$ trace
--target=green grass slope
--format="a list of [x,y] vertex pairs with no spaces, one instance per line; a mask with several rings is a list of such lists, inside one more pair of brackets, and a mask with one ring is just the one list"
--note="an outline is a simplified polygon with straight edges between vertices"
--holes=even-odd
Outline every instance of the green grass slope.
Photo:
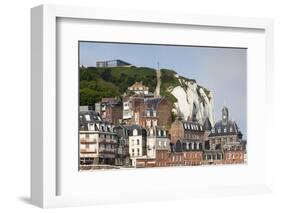
[[[126,92],[127,88],[133,84],[137,81],[142,81],[144,85],[149,87],[150,92],[154,92],[156,85],[156,74],[155,69],[143,67],[115,67],[113,68],[81,67],[79,72],[80,82],[80,105],[86,105],[93,106],[96,102],[100,101],[104,97],[120,97]],[[179,81],[175,76],[176,72],[172,70],[165,69],[161,69],[161,83],[160,94],[167,97],[171,102],[176,102],[176,98],[172,94],[167,91],[167,88],[172,88],[178,86],[182,86]],[[189,79],[185,77],[180,76],[178,77],[187,81],[196,81],[193,79]],[[203,88],[205,91],[209,91],[207,89]]]

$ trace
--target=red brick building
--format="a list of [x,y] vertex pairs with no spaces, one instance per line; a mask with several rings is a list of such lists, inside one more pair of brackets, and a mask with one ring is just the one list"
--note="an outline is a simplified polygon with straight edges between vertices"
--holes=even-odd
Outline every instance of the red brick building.
[[174,145],[178,140],[184,139],[196,141],[204,141],[204,133],[205,131],[202,125],[197,122],[193,121],[183,121],[177,120],[173,122],[170,129],[171,141]]
[[104,121],[106,121],[115,125],[120,124],[122,121],[123,115],[122,102],[116,98],[101,98],[103,99],[99,102],[95,104],[95,111],[99,113]]
[[183,122],[177,119],[177,120],[172,123],[171,126],[170,131],[171,141],[174,145],[177,141],[177,140],[182,139],[184,137],[184,133]]
[[193,141],[185,139],[183,140],[178,140],[174,146],[174,152],[177,153],[182,153],[183,159],[183,165],[187,166],[187,165],[191,166],[192,165],[199,165],[203,164],[203,141]]
[[169,160],[169,158],[170,154],[168,150],[156,150],[156,166],[159,167],[164,167],[168,166],[170,158]]
[[225,148],[224,155],[223,163],[225,164],[229,164],[244,163],[244,153],[245,153],[242,146],[239,144],[229,144],[228,147]]
[[209,145],[205,147],[204,160],[209,164],[219,164],[240,163],[244,163],[244,156],[246,149],[246,145],[243,145],[242,134],[237,125],[236,122],[229,119],[229,115],[228,108],[223,107],[222,112],[222,119],[216,122],[209,135],[209,140],[205,143]]

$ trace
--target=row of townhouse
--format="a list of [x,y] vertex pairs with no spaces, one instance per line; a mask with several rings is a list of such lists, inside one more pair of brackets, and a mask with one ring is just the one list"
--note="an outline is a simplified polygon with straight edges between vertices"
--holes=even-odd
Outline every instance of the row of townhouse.
[[203,125],[195,121],[186,121],[176,120],[168,130],[165,126],[153,126],[146,128],[136,124],[130,125],[113,125],[103,120],[97,112],[92,111],[80,112],[80,164],[93,164],[110,165],[122,167],[150,167],[183,166],[208,164],[243,163],[246,158],[246,143],[242,138],[242,133],[240,132],[236,123],[228,118],[228,110],[225,106],[222,111],[222,120],[215,123],[213,128],[208,118]]
[[155,97],[153,93],[149,92],[149,88],[142,84],[142,82],[136,82],[128,88],[127,91],[123,96],[121,101],[119,98],[114,97],[108,98],[102,98],[100,102],[95,103],[95,111],[100,114],[101,118],[106,121],[115,125],[123,124],[128,125],[138,125],[147,128],[159,126],[166,126],[171,124],[172,120],[172,113],[173,104],[165,97]]

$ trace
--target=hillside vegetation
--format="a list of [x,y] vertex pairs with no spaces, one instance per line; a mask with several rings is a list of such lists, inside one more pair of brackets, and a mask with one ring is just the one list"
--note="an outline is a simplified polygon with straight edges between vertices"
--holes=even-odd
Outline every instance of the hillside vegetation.
[[[156,73],[155,69],[144,67],[115,67],[113,68],[81,67],[79,72],[80,78],[80,105],[87,105],[92,106],[103,98],[106,97],[120,97],[126,92],[127,88],[133,84],[137,81],[142,81],[144,85],[149,87],[150,92],[154,92],[157,83],[156,80]],[[175,77],[176,72],[172,70],[165,69],[161,69],[161,83],[160,94],[167,97],[171,102],[177,102],[176,98],[169,92],[168,93],[167,88],[171,88],[178,86],[182,86],[179,81],[177,77]],[[179,76],[180,79],[184,79],[186,81],[196,81],[193,79],[189,79],[185,77]],[[204,87],[203,89],[207,91]]]

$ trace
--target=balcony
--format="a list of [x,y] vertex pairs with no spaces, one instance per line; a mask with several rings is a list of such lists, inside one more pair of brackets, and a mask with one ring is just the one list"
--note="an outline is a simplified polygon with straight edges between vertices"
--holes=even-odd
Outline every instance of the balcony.
[[104,144],[102,143],[107,144],[115,144],[118,142],[111,139],[99,139],[99,143]]
[[99,153],[106,153],[111,154],[115,154],[116,150],[114,149],[108,149],[100,148],[99,151]]
[[96,140],[94,139],[84,138],[80,138],[80,143],[83,144],[87,143],[88,144],[95,144],[96,142]]
[[87,154],[94,154],[97,152],[95,150],[81,149],[80,148],[80,153]]

